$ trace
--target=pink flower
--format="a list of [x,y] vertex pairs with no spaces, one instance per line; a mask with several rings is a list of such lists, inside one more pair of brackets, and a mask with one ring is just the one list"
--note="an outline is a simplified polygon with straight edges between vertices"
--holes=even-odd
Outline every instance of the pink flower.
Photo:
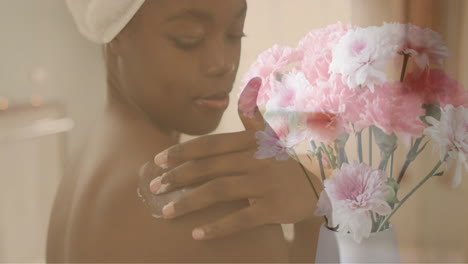
[[312,112],[308,113],[306,112],[304,113],[300,113],[301,122],[305,124],[305,129],[308,141],[314,140],[324,142],[331,142],[335,140],[338,136],[345,132],[344,125],[344,120],[339,115],[331,113],[323,112]]
[[286,109],[290,108],[294,106],[297,98],[297,91],[304,90],[309,90],[313,89],[308,81],[305,77],[303,73],[293,70],[282,77],[281,81],[274,81],[274,84],[270,93],[270,98],[266,105],[266,110],[269,111],[277,109]]
[[343,82],[353,89],[359,86],[367,86],[372,92],[374,89],[374,84],[380,84],[387,81],[386,75],[384,69],[387,62],[396,57],[399,46],[393,38],[389,37],[387,27],[368,27],[366,28],[358,28],[351,30],[343,37],[333,50],[333,59],[330,65],[330,73],[335,74],[342,74]]
[[261,78],[257,77],[255,77],[250,80],[245,87],[241,93],[239,97],[239,102],[238,107],[241,112],[246,116],[250,118],[253,118],[255,113],[257,110],[257,98],[259,90],[262,84],[262,82]]
[[316,86],[305,89],[297,89],[295,103],[290,109],[299,113],[301,113],[304,121],[302,122],[308,130],[309,140],[316,140],[328,142],[334,140],[341,134],[345,132],[351,132],[348,122],[353,122],[359,119],[360,109],[360,105],[356,104],[357,99],[363,91],[360,89],[352,90],[342,83],[341,78],[332,78],[326,82],[317,82]]
[[299,53],[294,49],[290,47],[283,47],[278,45],[274,45],[273,47],[260,54],[257,60],[253,63],[248,71],[244,76],[242,82],[246,83],[252,78],[257,76],[262,79],[262,86],[259,92],[258,99],[258,105],[265,105],[269,98],[269,93],[272,87],[272,83],[276,80],[278,73],[282,73],[285,67],[290,64],[299,60]]
[[461,167],[463,163],[466,171],[468,168],[468,109],[462,106],[456,108],[451,105],[447,105],[442,110],[440,121],[432,117],[427,117],[426,119],[432,126],[425,129],[424,134],[431,136],[436,144],[435,147],[439,149],[440,156],[440,160],[443,160],[448,153],[449,157],[447,163],[447,171],[451,166],[451,161],[458,158],[458,163],[452,185],[455,189],[461,182]]
[[424,104],[436,104],[443,107],[449,104],[456,106],[454,107],[463,106],[468,107],[468,91],[464,89],[461,83],[449,77],[443,70],[437,69],[426,69],[421,73],[413,72],[408,74],[405,79],[406,86],[405,93],[414,93],[421,97]]
[[279,109],[280,110],[266,111],[264,117],[267,123],[273,130],[278,138],[282,141],[283,145],[288,148],[292,148],[306,139],[306,131],[302,128],[298,122],[299,120],[297,112],[286,111]]
[[408,146],[411,138],[421,136],[425,127],[424,123],[419,119],[426,114],[422,107],[422,103],[419,97],[415,95],[407,94],[403,94],[403,83],[386,83],[380,86],[376,86],[375,92],[366,91],[359,99],[359,104],[361,107],[360,120],[355,123],[355,130],[359,131],[370,126],[375,126],[379,128],[388,135],[395,133]]
[[[289,141],[296,142],[298,138],[302,140],[304,135],[309,140],[317,140],[325,142],[332,141],[346,131],[346,122],[344,118],[346,116],[356,115],[353,102],[355,95],[361,92],[348,89],[340,80],[332,79],[327,82],[319,82],[316,87],[311,86],[303,73],[294,70],[283,76],[282,81],[276,81],[276,85],[271,94],[270,100],[266,106],[266,116],[270,116],[274,113],[284,111],[297,114],[289,117],[297,118],[297,129],[293,129],[290,136],[288,137]],[[277,128],[273,127],[277,132]],[[284,138],[280,137],[285,142]]]
[[257,139],[257,143],[259,147],[257,152],[253,155],[257,159],[265,159],[269,158],[274,157],[278,160],[287,160],[289,157],[288,151],[289,149],[280,139],[272,129],[272,128],[267,125],[265,131],[257,131],[255,134]]
[[[366,89],[349,89],[347,85],[343,83],[339,75],[330,78],[330,81],[318,83],[317,88],[317,103],[322,110],[340,115],[344,122],[349,122],[353,123],[359,120],[362,109],[361,105],[357,104],[357,101],[365,91],[369,91]],[[349,133],[352,131],[347,129]]]
[[350,164],[344,163],[341,168],[334,171],[330,179],[324,180],[324,190],[320,196],[317,209],[314,215],[321,216],[326,215],[329,220],[329,226],[334,227],[339,226],[338,231],[345,233],[350,232],[356,242],[360,243],[363,238],[369,237],[372,227],[371,215],[380,214],[378,215],[385,216],[391,213],[391,208],[388,204],[385,199],[390,193],[390,188],[386,183],[387,178],[384,171],[374,170],[365,164],[356,162]]
[[332,60],[332,51],[339,41],[352,27],[348,24],[337,23],[320,29],[309,32],[299,43],[297,47],[298,52],[301,52],[302,58],[300,69],[306,76],[310,83],[314,84],[317,81],[325,81],[329,79],[330,75],[329,70],[329,66]]
[[447,47],[445,46],[440,34],[434,31],[429,28],[422,29],[416,25],[410,24],[408,26],[407,41],[406,46],[403,52],[410,55],[415,64],[421,70],[425,69],[431,64],[438,66],[443,66],[443,59],[448,58],[449,54]]
[[350,24],[343,24],[339,21],[338,23],[329,25],[323,28],[311,31],[301,40],[299,42],[297,46],[297,51],[303,52],[303,56],[307,56],[306,52],[322,52],[325,50],[331,51],[333,48],[339,41],[352,27]]

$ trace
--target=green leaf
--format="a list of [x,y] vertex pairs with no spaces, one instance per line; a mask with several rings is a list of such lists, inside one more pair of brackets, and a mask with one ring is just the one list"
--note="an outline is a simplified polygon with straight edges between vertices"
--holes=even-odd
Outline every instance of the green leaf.
[[379,128],[374,126],[372,128],[374,135],[376,143],[382,151],[388,154],[391,154],[397,147],[397,138],[396,136],[393,132],[392,135],[388,135]]
[[335,141],[336,146],[339,148],[344,148],[349,138],[349,134],[348,133],[344,133],[337,137],[337,139]]

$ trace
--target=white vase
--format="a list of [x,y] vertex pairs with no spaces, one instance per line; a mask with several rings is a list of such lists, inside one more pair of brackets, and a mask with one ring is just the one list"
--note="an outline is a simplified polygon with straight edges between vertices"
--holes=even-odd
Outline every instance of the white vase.
[[390,228],[377,233],[371,233],[370,237],[362,240],[360,244],[354,241],[351,234],[347,234],[333,231],[325,227],[325,223],[321,227],[319,237],[315,262],[320,263],[400,263],[400,257],[396,235],[394,228],[390,224]]

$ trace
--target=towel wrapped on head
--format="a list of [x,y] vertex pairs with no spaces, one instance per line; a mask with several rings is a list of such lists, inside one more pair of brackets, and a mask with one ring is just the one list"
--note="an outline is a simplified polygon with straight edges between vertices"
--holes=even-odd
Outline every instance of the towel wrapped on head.
[[93,42],[100,44],[110,43],[125,27],[131,20],[145,2],[145,0],[67,0],[68,7],[74,19],[80,33]]

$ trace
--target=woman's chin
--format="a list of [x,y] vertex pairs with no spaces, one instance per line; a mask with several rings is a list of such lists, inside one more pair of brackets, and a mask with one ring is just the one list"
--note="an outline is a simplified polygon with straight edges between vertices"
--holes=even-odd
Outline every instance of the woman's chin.
[[[179,131],[185,134],[192,135],[192,136],[201,135],[207,134],[212,132],[217,129],[220,123],[222,115],[221,116],[217,118],[211,117],[213,118],[206,118],[206,117],[198,122],[188,125],[185,126],[180,130]],[[193,122],[188,122],[191,123]]]

